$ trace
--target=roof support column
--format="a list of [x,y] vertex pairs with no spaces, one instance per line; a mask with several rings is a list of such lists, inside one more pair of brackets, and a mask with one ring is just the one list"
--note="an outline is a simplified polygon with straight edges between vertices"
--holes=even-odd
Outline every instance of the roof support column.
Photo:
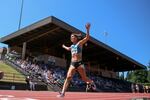
[[10,53],[10,46],[8,44],[7,53],[7,54]]
[[22,59],[25,59],[26,49],[26,44],[28,43],[24,42],[23,44],[22,53]]

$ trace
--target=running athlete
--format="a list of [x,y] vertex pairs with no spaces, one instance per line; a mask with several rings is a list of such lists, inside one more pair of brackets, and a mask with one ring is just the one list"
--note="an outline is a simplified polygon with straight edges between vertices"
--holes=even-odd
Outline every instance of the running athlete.
[[84,44],[88,41],[90,37],[89,34],[90,27],[90,23],[87,23],[85,27],[86,27],[87,34],[86,34],[85,38],[84,38],[81,40],[79,40],[77,34],[72,34],[70,38],[72,43],[74,43],[69,47],[68,47],[64,45],[61,46],[68,51],[71,51],[71,55],[72,55],[71,59],[71,63],[68,71],[66,79],[63,86],[62,91],[59,95],[56,96],[58,97],[64,97],[65,95],[65,91],[66,91],[71,80],[75,72],[78,71],[82,79],[82,80],[86,82],[88,86],[94,86],[92,87],[96,89],[96,86],[93,81],[89,79],[86,75],[85,69],[82,61],[82,48]]

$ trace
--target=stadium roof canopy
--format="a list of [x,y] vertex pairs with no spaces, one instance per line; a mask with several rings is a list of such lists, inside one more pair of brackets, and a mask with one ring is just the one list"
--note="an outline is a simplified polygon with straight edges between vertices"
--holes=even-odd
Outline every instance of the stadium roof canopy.
[[[23,46],[23,42],[26,42],[27,44],[27,49],[31,52],[35,52],[33,51],[40,52],[49,51],[46,53],[48,53],[55,56],[62,57],[62,54],[65,54],[68,60],[70,60],[70,53],[69,53],[63,49],[62,49],[61,45],[64,44],[68,45],[69,46],[71,44],[70,39],[70,34],[73,32],[78,32],[82,33],[83,36],[85,36],[85,33],[70,25],[60,20],[53,16],[50,16],[40,21],[21,29],[11,34],[1,38],[0,41],[1,42],[7,44],[11,47],[13,46],[17,46],[21,47]],[[89,45],[87,46],[85,46],[83,50],[83,60],[85,61],[89,61],[94,65],[99,64],[100,66],[100,68],[106,68],[106,66],[108,70],[121,71],[126,71],[140,69],[145,69],[146,67],[138,62],[127,56],[114,49],[107,45],[99,41],[92,37],[90,37],[90,39],[87,44]]]

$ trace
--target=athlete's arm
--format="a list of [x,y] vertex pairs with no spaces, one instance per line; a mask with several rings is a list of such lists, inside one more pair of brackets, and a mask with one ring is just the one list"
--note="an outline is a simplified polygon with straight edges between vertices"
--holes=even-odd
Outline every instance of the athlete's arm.
[[90,37],[89,33],[90,27],[91,26],[90,23],[88,23],[85,25],[86,29],[87,32],[85,33],[87,33],[85,37],[86,38],[84,38],[77,43],[81,46],[86,43],[89,39]]
[[67,51],[71,51],[71,47],[68,47],[63,44],[62,47],[63,48],[67,50]]

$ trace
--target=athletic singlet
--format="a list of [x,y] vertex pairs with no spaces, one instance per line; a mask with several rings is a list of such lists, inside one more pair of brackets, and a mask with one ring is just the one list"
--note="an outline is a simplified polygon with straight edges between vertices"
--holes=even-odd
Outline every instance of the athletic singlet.
[[81,47],[77,44],[73,45],[75,44],[71,45],[71,54],[74,55],[72,54],[77,54],[81,56],[82,58],[82,47]]

